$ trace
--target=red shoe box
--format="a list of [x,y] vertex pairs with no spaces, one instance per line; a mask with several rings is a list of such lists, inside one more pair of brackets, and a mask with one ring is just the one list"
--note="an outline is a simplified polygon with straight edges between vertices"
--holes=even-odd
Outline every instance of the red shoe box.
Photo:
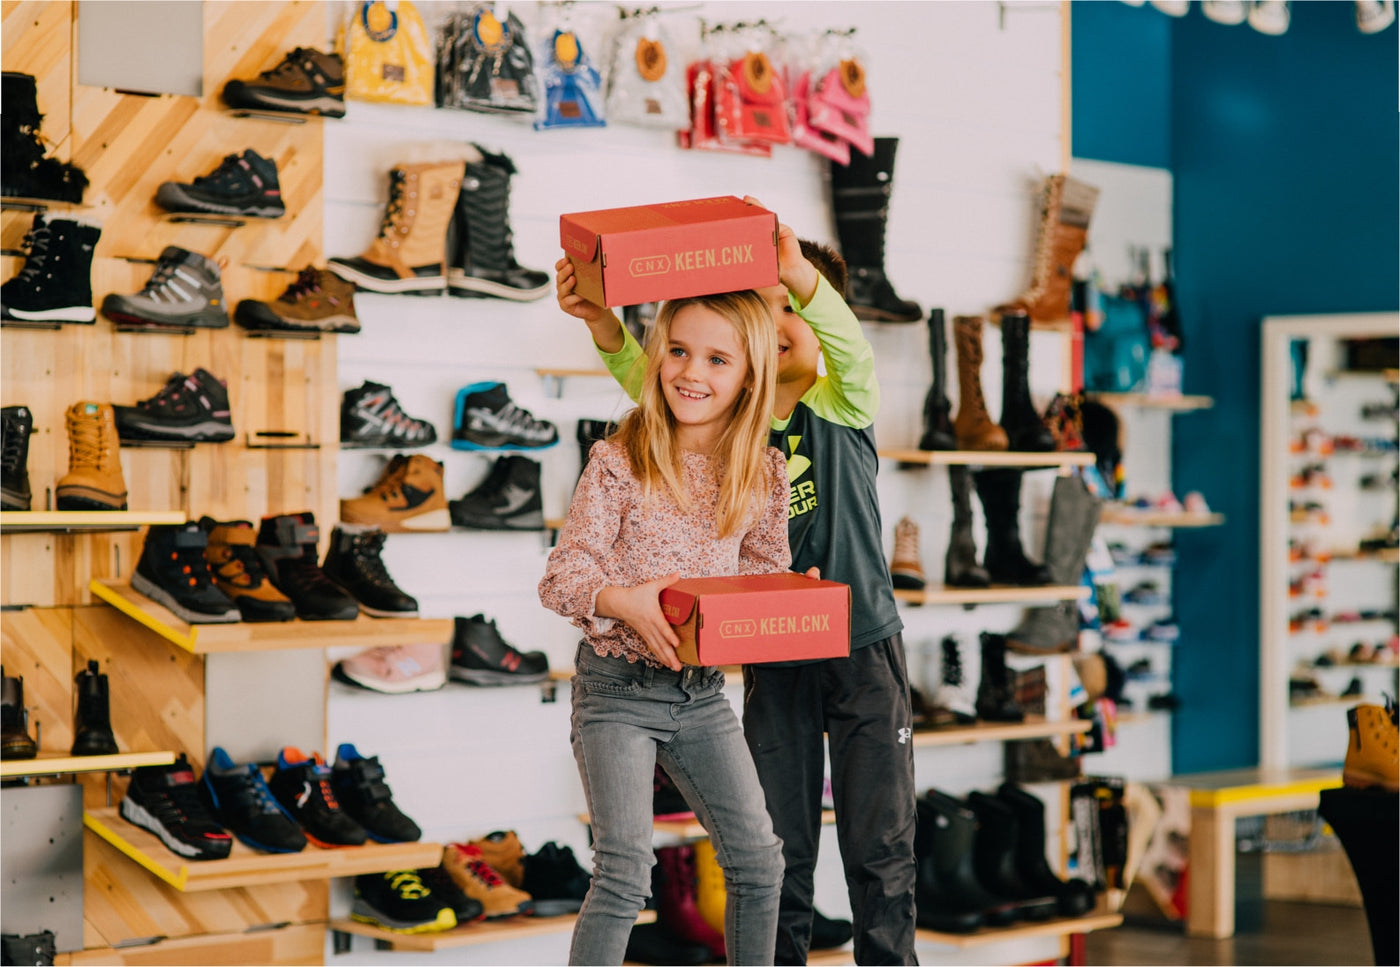
[[575,268],[576,293],[596,305],[613,307],[778,285],[777,220],[774,213],[730,195],[660,204],[565,214],[560,217],[561,245]]
[[684,579],[660,592],[661,609],[682,641],[677,653],[682,663],[707,666],[846,657],[850,650],[850,587],[841,583],[810,578],[792,571],[771,574]]

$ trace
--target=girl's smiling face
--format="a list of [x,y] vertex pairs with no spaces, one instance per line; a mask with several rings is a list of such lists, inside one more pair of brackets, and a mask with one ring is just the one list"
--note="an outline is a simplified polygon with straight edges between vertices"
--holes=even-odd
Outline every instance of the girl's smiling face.
[[701,305],[689,305],[680,309],[672,320],[666,354],[660,369],[661,387],[668,406],[678,423],[677,437],[682,449],[710,453],[732,416],[736,402],[751,379],[747,355],[735,326],[716,311]]

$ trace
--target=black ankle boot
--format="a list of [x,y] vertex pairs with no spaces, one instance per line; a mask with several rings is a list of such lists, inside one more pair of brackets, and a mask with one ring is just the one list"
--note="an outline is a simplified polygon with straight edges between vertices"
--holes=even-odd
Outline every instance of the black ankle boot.
[[976,814],[960,800],[931,788],[916,800],[917,819],[915,841],[916,875],[915,899],[918,927],[952,933],[970,932],[981,926],[1006,926],[1022,918],[1015,901],[994,895],[977,879],[974,851],[978,833]]
[[830,164],[832,202],[841,252],[850,267],[846,301],[858,319],[886,322],[917,322],[923,313],[918,304],[899,297],[885,274],[885,234],[898,138],[876,138],[874,156],[868,157],[854,151],[848,165]]
[[1008,435],[1009,450],[1023,452],[1046,452],[1055,450],[1056,441],[1035,407],[1029,391],[1029,344],[1030,318],[1022,309],[1002,311],[1000,318],[1003,367],[1003,400],[999,423]]
[[26,511],[30,509],[32,496],[27,468],[29,441],[33,426],[33,418],[30,410],[23,406],[11,406],[0,409],[0,442],[3,446],[3,459],[0,463],[0,492],[2,501],[0,510]]
[[1036,891],[1054,896],[1057,900],[1059,916],[1082,916],[1092,909],[1096,901],[1096,895],[1092,885],[1081,879],[1063,880],[1054,873],[1046,857],[1045,808],[1041,800],[1013,783],[1005,782],[998,788],[997,797],[1016,814],[1019,834],[1017,845],[1017,869],[1022,881]]
[[973,534],[973,523],[971,499],[972,488],[971,471],[964,465],[950,465],[948,470],[953,509],[953,518],[948,549],[945,558],[945,573],[944,582],[946,586],[980,588],[989,586],[991,580],[986,570],[978,563],[976,546]]
[[1020,722],[1024,720],[1024,712],[1016,701],[1014,677],[1005,660],[1006,651],[1005,636],[983,631],[980,635],[981,668],[976,701],[976,710],[979,718],[986,721],[1005,722]]
[[0,709],[0,760],[33,759],[38,750],[35,740],[29,736],[27,729],[27,711],[24,706],[23,687],[23,678],[4,676],[0,667],[0,695],[3,699],[3,705]]
[[919,444],[920,449],[933,451],[958,449],[951,414],[951,405],[947,395],[947,353],[946,330],[943,308],[930,309],[928,320],[928,338],[932,369],[932,382],[924,401],[923,422],[923,431]]
[[74,727],[75,737],[71,750],[72,756],[113,755],[119,752],[110,723],[108,677],[100,672],[100,663],[95,660],[89,660],[87,667],[75,676],[75,691],[76,705]]
[[1019,533],[1020,496],[1023,470],[999,468],[980,471],[974,475],[977,491],[983,506],[988,535],[983,562],[993,583],[1021,586],[1045,586],[1052,582],[1048,569],[1027,559],[1024,553]]
[[386,536],[380,528],[369,525],[340,524],[333,528],[322,570],[327,578],[354,598],[363,612],[374,617],[417,617],[419,602],[398,587],[384,565],[381,555]]
[[1051,918],[1059,912],[1056,897],[1041,891],[1037,886],[1026,882],[1020,875],[1017,862],[1020,851],[1020,826],[1015,811],[995,796],[974,790],[967,797],[966,801],[977,817],[978,829],[974,854],[977,877],[993,894],[1016,901],[1024,919],[1033,921]]

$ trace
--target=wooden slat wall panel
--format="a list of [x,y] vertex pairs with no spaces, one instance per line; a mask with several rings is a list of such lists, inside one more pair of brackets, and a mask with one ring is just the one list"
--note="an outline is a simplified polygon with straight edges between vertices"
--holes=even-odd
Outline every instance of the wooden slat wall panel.
[[28,73],[36,77],[38,108],[45,115],[41,129],[54,154],[65,161],[71,159],[70,128],[70,102],[72,86],[72,3],[49,0],[6,0],[0,7],[0,42],[5,70]]
[[157,944],[118,950],[107,948],[81,951],[68,955],[58,955],[55,962],[61,965],[127,965],[131,967],[198,964],[205,965],[286,964],[319,964],[324,962],[325,926],[320,924],[299,924],[278,929],[247,934],[203,936],[161,941]]
[[24,703],[29,713],[28,734],[39,741],[41,751],[67,753],[71,748],[73,737],[72,704],[72,674],[69,657],[73,645],[72,609],[45,609],[33,608],[6,614],[0,626],[0,655],[6,676],[23,677]]

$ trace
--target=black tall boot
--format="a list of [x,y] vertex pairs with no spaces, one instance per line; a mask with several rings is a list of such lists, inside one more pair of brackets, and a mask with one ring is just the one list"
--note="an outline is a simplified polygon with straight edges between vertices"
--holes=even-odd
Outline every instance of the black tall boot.
[[[1101,501],[1090,493],[1082,478],[1075,476],[1056,477],[1051,499],[1046,531],[1044,560],[1053,584],[1065,586],[1079,584],[1101,510]],[[1014,651],[1026,653],[1051,653],[1071,650],[1077,641],[1079,626],[1078,602],[1070,600],[1043,607],[1027,609],[1020,624],[1008,634],[1008,646]]]
[[1023,586],[1043,586],[1052,583],[1048,569],[1027,559],[1022,548],[1019,529],[1020,496],[1023,473],[1020,469],[998,468],[978,471],[974,476],[977,491],[983,506],[988,535],[983,563],[993,583]]
[[447,284],[451,295],[469,297],[493,297],[521,301],[535,301],[552,291],[552,277],[546,272],[521,267],[515,258],[509,215],[509,196],[510,178],[517,170],[507,155],[491,153],[477,146],[483,156],[481,161],[467,163],[453,218],[449,226],[447,244],[448,261]]
[[99,661],[89,660],[87,667],[75,676],[75,696],[76,700],[74,728],[75,736],[71,751],[72,756],[105,755],[117,754],[119,750],[110,723],[108,677],[100,672]]
[[36,741],[28,735],[27,711],[24,705],[23,688],[23,678],[4,676],[0,667],[0,700],[4,701],[0,709],[0,760],[33,759],[38,750]]
[[98,226],[75,219],[36,213],[25,239],[25,264],[17,275],[0,285],[0,314],[3,318],[25,322],[69,323],[94,323],[96,318],[91,287],[91,269],[95,248],[101,231]]
[[89,180],[81,169],[45,155],[45,144],[40,131],[43,115],[38,111],[36,79],[30,74],[6,71],[0,81],[0,103],[4,104],[0,117],[0,193],[7,197],[22,197],[80,203]]
[[966,465],[950,465],[948,471],[953,509],[953,516],[949,544],[945,559],[945,575],[944,582],[946,586],[980,588],[989,586],[991,580],[986,570],[978,564],[976,546],[974,536],[971,498],[972,488],[971,472]]
[[943,308],[930,309],[928,320],[928,338],[932,369],[932,382],[924,401],[923,422],[923,432],[919,444],[920,449],[933,451],[958,449],[951,416],[951,405],[947,395],[947,338]]
[[26,511],[30,509],[32,496],[27,467],[29,440],[33,426],[32,413],[24,406],[11,406],[0,409],[0,444],[3,448],[3,458],[0,462],[0,510]]
[[976,702],[977,715],[981,720],[999,722],[1020,722],[1024,720],[1025,714],[1017,702],[1013,675],[1005,661],[1006,649],[1004,635],[983,631],[980,635],[981,667]]
[[853,151],[849,166],[831,162],[832,201],[841,252],[849,266],[847,301],[857,318],[873,321],[896,322],[917,322],[923,314],[920,305],[897,296],[885,273],[885,234],[898,138],[875,138],[875,153],[869,157]]
[[1013,900],[994,895],[977,879],[975,861],[976,840],[979,834],[976,815],[965,803],[936,789],[930,789],[916,800],[916,907],[919,926],[949,932],[965,932],[969,913],[976,915],[984,926],[1006,926],[1022,918],[1019,907]]
[[1012,810],[1018,820],[1017,870],[1021,880],[1033,890],[1055,896],[1060,916],[1082,916],[1092,909],[1096,901],[1096,895],[1092,885],[1081,879],[1064,880],[1057,876],[1050,866],[1046,855],[1045,808],[1041,800],[1013,783],[1005,782],[998,788],[997,798]]
[[1020,826],[1015,811],[995,796],[974,790],[967,796],[966,801],[977,817],[978,829],[974,852],[976,876],[993,894],[1017,901],[1022,915],[1026,920],[1043,920],[1055,916],[1058,911],[1058,902],[1054,895],[1042,892],[1034,885],[1024,881],[1019,873],[1017,860],[1020,852]]
[[1022,452],[1046,452],[1055,450],[1056,441],[1033,404],[1029,389],[1029,345],[1030,317],[1023,309],[1002,310],[1000,326],[1002,341],[1003,383],[1003,399],[1000,424],[1007,434],[1010,450]]

